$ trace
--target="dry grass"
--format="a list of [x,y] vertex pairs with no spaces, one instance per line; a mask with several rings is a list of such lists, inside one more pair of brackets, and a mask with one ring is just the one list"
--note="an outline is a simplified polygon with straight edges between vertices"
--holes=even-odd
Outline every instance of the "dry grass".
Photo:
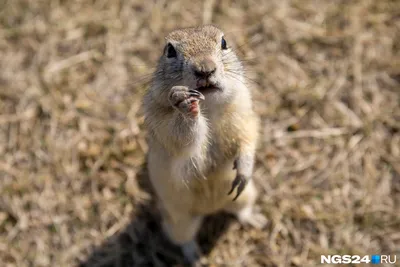
[[2,266],[172,266],[181,264],[181,255],[161,235],[151,193],[146,185],[145,156],[147,150],[140,107],[141,96],[163,46],[163,36],[172,29],[212,22],[225,30],[229,44],[234,44],[247,65],[249,82],[253,88],[256,109],[262,118],[262,133],[254,176],[262,192],[257,205],[269,219],[268,227],[260,231],[241,226],[231,217],[221,214],[207,219],[199,238],[210,266],[288,266],[318,266],[321,254],[400,254],[400,2],[396,0],[362,1],[313,1],[309,0],[275,1],[205,1],[203,6],[190,1],[110,1],[100,0],[42,1],[2,0],[0,4],[0,259]]

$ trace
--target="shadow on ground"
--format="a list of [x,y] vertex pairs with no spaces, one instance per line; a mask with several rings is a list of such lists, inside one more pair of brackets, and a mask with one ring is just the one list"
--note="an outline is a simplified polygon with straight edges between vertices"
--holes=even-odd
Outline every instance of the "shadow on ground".
[[[144,163],[137,177],[139,184],[141,190],[147,193],[151,196],[150,201],[145,202],[138,205],[137,210],[132,216],[131,222],[121,231],[103,242],[101,246],[95,248],[86,260],[79,263],[78,267],[112,267],[155,266],[185,266],[184,259],[178,247],[170,243],[164,235],[160,226],[161,218],[157,211],[154,193],[149,180],[145,164]],[[224,213],[208,216],[203,223],[202,227],[197,237],[197,240],[205,257],[209,254],[219,238],[226,230],[234,218],[234,216]]]

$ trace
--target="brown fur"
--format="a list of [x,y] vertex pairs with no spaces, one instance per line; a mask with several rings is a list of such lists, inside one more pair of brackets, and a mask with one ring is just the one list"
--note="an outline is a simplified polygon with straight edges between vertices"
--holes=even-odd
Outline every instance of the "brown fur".
[[[165,39],[174,46],[178,54],[177,59],[170,59],[163,55],[160,59],[152,84],[144,99],[145,116],[149,132],[149,167],[150,178],[157,193],[161,210],[164,217],[163,225],[166,233],[174,243],[181,245],[186,257],[193,261],[194,237],[200,225],[203,216],[224,209],[237,214],[241,220],[260,225],[263,220],[255,222],[251,210],[256,197],[256,191],[251,179],[239,198],[233,203],[233,196],[227,194],[237,174],[241,174],[250,180],[258,135],[258,120],[253,111],[250,93],[244,82],[241,64],[234,52],[221,50],[220,44],[223,33],[213,25],[173,31]],[[192,70],[205,56],[215,60],[217,68],[215,80],[223,90],[205,95],[205,101],[199,103],[200,113],[194,118],[188,118],[169,104],[168,95],[174,86],[184,86],[195,89],[195,81]],[[233,170],[235,159],[238,163],[237,170]]]

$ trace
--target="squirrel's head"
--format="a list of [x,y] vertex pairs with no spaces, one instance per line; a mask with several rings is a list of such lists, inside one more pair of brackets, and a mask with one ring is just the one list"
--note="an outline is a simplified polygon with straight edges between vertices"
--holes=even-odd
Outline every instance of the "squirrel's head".
[[235,90],[242,88],[244,82],[242,64],[228,44],[222,31],[214,26],[208,25],[195,28],[189,28],[176,30],[170,33],[166,38],[166,44],[155,76],[157,84],[163,83],[161,90],[167,90],[177,85],[182,85],[199,91],[206,95],[213,94],[212,98],[207,98],[217,102],[226,101],[234,94]]

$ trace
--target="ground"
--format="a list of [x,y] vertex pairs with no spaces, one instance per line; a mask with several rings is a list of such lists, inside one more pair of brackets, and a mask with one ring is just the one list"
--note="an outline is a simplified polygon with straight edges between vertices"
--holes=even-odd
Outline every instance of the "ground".
[[261,118],[261,131],[254,175],[260,194],[256,207],[270,220],[264,229],[258,230],[239,224],[236,219],[224,214],[218,214],[207,219],[198,238],[205,253],[204,263],[214,266],[319,266],[322,254],[396,254],[400,257],[400,0],[360,1],[263,0],[236,1],[165,1],[45,0],[41,1],[3,0],[0,4],[0,260],[4,266],[181,266],[182,257],[178,250],[167,242],[160,231],[159,221],[145,166],[147,148],[140,101],[164,45],[164,36],[171,30],[182,27],[211,23],[224,30],[228,45],[233,47],[245,64],[247,81],[252,90],[255,109]]

